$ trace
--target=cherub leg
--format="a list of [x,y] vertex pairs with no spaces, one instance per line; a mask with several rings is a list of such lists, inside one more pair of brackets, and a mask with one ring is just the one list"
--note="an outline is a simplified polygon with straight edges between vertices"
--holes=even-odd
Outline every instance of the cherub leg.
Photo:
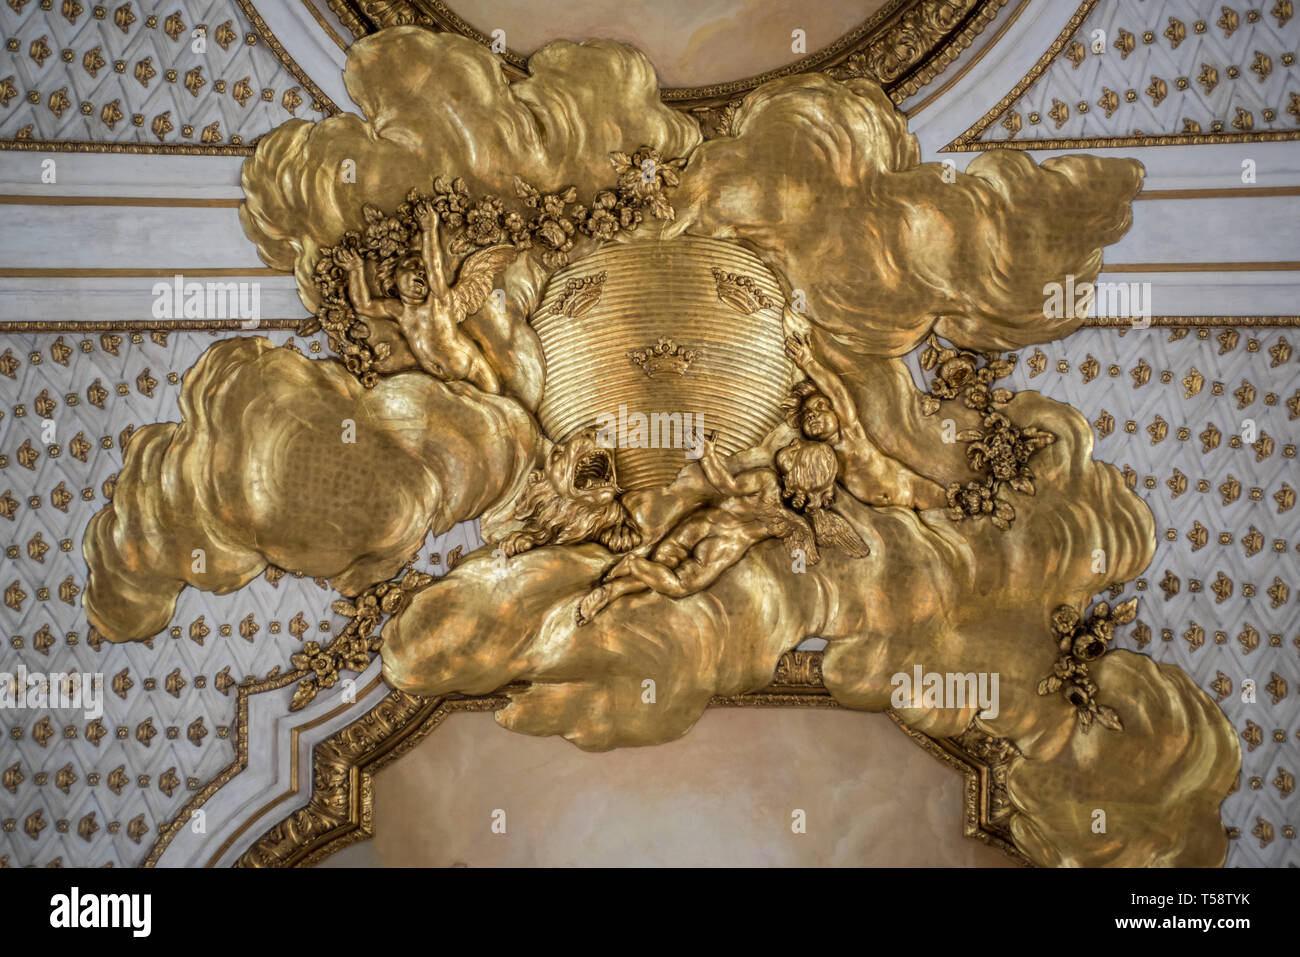
[[485,393],[492,394],[501,394],[501,386],[499,378],[488,362],[482,355],[478,354],[471,360],[469,371],[466,377],[469,382]]
[[676,570],[655,562],[634,556],[628,556],[628,578],[619,579],[623,581],[634,580],[644,587],[649,588],[660,594],[675,598],[679,598],[691,593],[683,583]]
[[575,614],[576,625],[582,626],[588,623],[602,610],[612,602],[625,595],[648,590],[648,586],[633,578],[626,577],[598,585],[581,600]]
[[688,586],[680,580],[674,570],[656,562],[633,555],[626,555],[605,580],[580,601],[575,617],[578,625],[585,625],[607,606],[623,596],[649,590],[675,598],[683,597],[701,589]]

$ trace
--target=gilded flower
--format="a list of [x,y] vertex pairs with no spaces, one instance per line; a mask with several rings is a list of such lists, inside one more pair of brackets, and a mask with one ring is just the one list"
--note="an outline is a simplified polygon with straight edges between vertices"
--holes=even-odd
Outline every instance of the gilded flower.
[[[981,412],[986,411],[996,405],[1002,405],[1010,401],[1013,396],[1012,391],[1002,388],[990,389],[988,383],[982,382],[977,382],[967,390],[963,400],[967,407]],[[979,370],[981,373],[986,370]]]
[[443,225],[454,228],[464,224],[469,205],[468,188],[463,179],[458,177],[449,183],[441,176],[434,179],[434,195],[432,201]]
[[933,333],[927,338],[927,347],[921,357],[922,368],[935,371],[936,375],[930,386],[929,394],[922,403],[925,414],[932,414],[939,409],[939,400],[950,400],[962,396],[967,406],[981,412],[1011,400],[1013,394],[1007,389],[991,388],[992,383],[1010,373],[1014,367],[1014,360],[998,358],[992,354],[985,357],[985,365],[979,365],[981,356],[969,350],[944,347]]
[[659,150],[644,145],[632,154],[616,151],[610,154],[611,165],[618,174],[618,197],[629,206],[648,209],[657,218],[671,221],[675,216],[674,210],[667,200],[664,190],[680,185],[680,169],[686,164],[684,159],[665,160]]
[[620,227],[625,230],[634,230],[641,222],[643,217],[639,209],[631,208],[633,207],[621,206],[618,211]]
[[570,186],[559,192],[551,194],[545,194],[541,196],[539,206],[544,217],[559,219],[566,218],[566,208],[575,202],[577,195],[576,188]]
[[604,209],[595,209],[583,224],[583,231],[587,234],[600,241],[607,241],[613,238],[620,228],[619,220],[610,212]]
[[396,217],[387,217],[377,208],[370,204],[365,204],[362,209],[367,223],[363,235],[365,246],[382,258],[394,255],[407,248],[410,238],[406,228]]
[[1055,441],[1055,436],[1034,427],[1018,428],[1002,413],[990,412],[983,419],[984,430],[966,430],[959,437],[970,440],[967,449],[968,462],[973,471],[989,476],[995,483],[1006,483],[1019,492],[1032,495],[1034,491],[1033,476],[1026,464],[1035,452]]
[[580,231],[600,241],[608,241],[623,227],[615,211],[618,204],[618,197],[610,191],[603,191],[597,194],[590,210],[583,207],[575,208],[575,219],[579,222]]
[[969,517],[987,517],[998,529],[1007,530],[1015,516],[1014,508],[1008,503],[996,497],[997,486],[990,480],[982,482],[972,481],[963,486],[959,483],[951,483],[947,492],[949,517],[954,521],[959,521]]
[[1096,634],[1090,632],[1079,635],[1073,639],[1071,650],[1073,657],[1081,661],[1091,661],[1101,657],[1107,651],[1107,639],[1103,638]]
[[488,196],[473,205],[466,214],[466,237],[476,246],[487,246],[501,242],[504,237],[503,223],[503,203],[494,196]]
[[543,249],[543,263],[550,268],[558,268],[567,263],[567,253],[573,245],[574,224],[566,219],[542,218],[537,223],[534,232],[535,238]]
[[1072,635],[1080,620],[1080,613],[1071,605],[1061,605],[1056,608],[1052,614],[1052,626],[1054,631],[1062,635]]
[[939,377],[949,393],[949,397],[955,396],[965,386],[972,383],[976,369],[975,359],[968,353],[959,353],[941,362],[937,371]]
[[1060,605],[1051,613],[1052,630],[1058,641],[1059,655],[1050,673],[1040,681],[1037,690],[1038,695],[1061,693],[1076,710],[1077,723],[1086,734],[1094,720],[1112,730],[1123,731],[1123,723],[1116,711],[1096,701],[1098,687],[1091,679],[1087,664],[1102,657],[1108,650],[1116,625],[1127,624],[1135,619],[1137,601],[1136,597],[1117,606],[1113,611],[1107,602],[1098,603],[1086,620],[1070,605]]
[[317,641],[309,641],[304,646],[303,651],[292,655],[290,659],[294,668],[300,671],[310,671],[317,687],[331,687],[338,681],[338,664],[335,656],[328,650],[323,650]]

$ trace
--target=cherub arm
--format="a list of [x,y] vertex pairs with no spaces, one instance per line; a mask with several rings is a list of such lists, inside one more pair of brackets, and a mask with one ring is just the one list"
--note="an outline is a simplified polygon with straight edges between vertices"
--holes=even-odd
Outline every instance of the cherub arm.
[[716,448],[717,432],[711,432],[699,440],[702,447],[699,461],[706,479],[715,490],[724,495],[733,496],[744,494],[735,477],[729,471],[719,456]]
[[334,260],[346,271],[348,296],[356,313],[366,318],[381,319],[395,319],[400,311],[399,304],[386,299],[375,300],[371,296],[365,277],[363,260],[358,252],[342,247],[334,251]]
[[749,469],[733,475],[719,456],[716,449],[717,432],[712,432],[700,440],[702,447],[700,462],[706,479],[715,490],[724,496],[735,497],[755,494],[766,490],[774,492],[778,491],[775,473],[769,468],[762,467]]
[[786,337],[785,352],[830,401],[843,431],[853,433],[862,433],[863,429],[852,397],[839,376],[827,368],[813,356],[809,339],[806,335],[797,334]]
[[431,293],[445,294],[448,288],[439,238],[439,219],[436,211],[430,204],[422,202],[416,206],[415,215],[421,230],[422,237],[421,250],[423,260],[432,289]]

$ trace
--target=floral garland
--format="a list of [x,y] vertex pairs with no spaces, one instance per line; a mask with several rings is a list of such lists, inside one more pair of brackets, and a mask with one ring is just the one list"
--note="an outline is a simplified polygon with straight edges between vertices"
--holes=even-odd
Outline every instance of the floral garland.
[[298,683],[289,706],[290,711],[299,711],[313,700],[320,690],[331,688],[339,681],[341,669],[361,673],[370,665],[373,654],[381,651],[382,637],[376,630],[385,616],[395,615],[408,605],[412,597],[434,581],[433,576],[409,569],[400,580],[380,583],[365,590],[353,601],[338,599],[331,605],[335,611],[352,619],[327,647],[315,641],[306,642],[302,651],[291,655],[292,668],[305,675]]
[[1052,614],[1052,630],[1058,642],[1059,655],[1051,673],[1038,684],[1037,694],[1041,696],[1059,692],[1076,710],[1078,725],[1084,733],[1088,732],[1094,720],[1111,730],[1122,731],[1124,727],[1121,719],[1114,709],[1096,702],[1097,686],[1091,681],[1088,663],[1099,659],[1108,651],[1116,626],[1134,621],[1138,599],[1134,598],[1118,605],[1112,610],[1108,603],[1100,602],[1085,620],[1073,606],[1061,605]]
[[948,513],[952,520],[987,517],[994,526],[1006,532],[1015,520],[1015,508],[998,494],[1005,486],[1031,497],[1035,491],[1028,461],[1038,450],[1055,442],[1055,434],[1033,427],[1018,427],[998,409],[1010,402],[1015,393],[992,385],[1014,369],[1015,357],[1003,359],[994,354],[983,357],[968,350],[943,347],[932,333],[920,360],[924,369],[937,371],[928,391],[921,399],[922,413],[928,416],[938,412],[942,401],[961,398],[967,407],[983,413],[982,429],[965,429],[956,436],[966,443],[969,468],[984,478],[966,483],[954,482],[947,487]]
[[377,276],[388,275],[419,241],[421,232],[414,216],[417,203],[429,202],[438,213],[441,225],[452,235],[449,251],[459,256],[490,245],[509,243],[521,252],[536,251],[546,269],[556,270],[566,265],[576,239],[585,236],[601,243],[638,227],[646,215],[671,222],[676,216],[665,192],[678,186],[685,158],[665,160],[657,149],[645,145],[631,154],[619,151],[609,154],[617,179],[615,186],[597,191],[588,203],[580,204],[575,186],[546,193],[515,176],[514,185],[518,208],[508,208],[505,200],[493,194],[472,197],[463,178],[435,177],[431,195],[412,189],[391,216],[368,203],[363,208],[365,228],[345,233],[336,245],[322,248],[312,275],[320,300],[316,315],[300,325],[299,333],[306,336],[324,328],[332,348],[367,389],[373,387],[379,377],[373,365],[382,358],[368,343],[368,327],[355,313],[347,294],[347,273],[335,255],[342,248],[358,252]]
[[933,415],[940,407],[940,400],[949,400],[961,397],[969,408],[982,412],[1009,402],[1014,394],[1005,388],[990,388],[993,382],[1008,375],[1014,368],[1016,357],[1001,359],[996,353],[985,356],[985,364],[979,365],[980,355],[968,350],[943,347],[932,332],[927,340],[927,347],[920,359],[924,370],[937,370],[928,394],[921,397],[922,414]]

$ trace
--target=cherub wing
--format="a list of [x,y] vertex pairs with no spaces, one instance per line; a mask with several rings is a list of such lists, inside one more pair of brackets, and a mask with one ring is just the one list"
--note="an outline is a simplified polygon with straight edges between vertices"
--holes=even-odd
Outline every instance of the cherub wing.
[[502,244],[483,249],[467,257],[461,267],[455,284],[451,291],[452,305],[458,322],[477,311],[493,288],[492,283],[495,276],[514,260],[517,252],[512,245]]
[[820,544],[835,546],[855,558],[867,557],[870,553],[869,547],[845,519],[832,510],[820,508],[811,510],[811,519],[816,539]]
[[793,558],[804,558],[807,564],[817,564],[820,558],[813,532],[802,516],[794,515],[789,524],[789,529],[782,540]]

